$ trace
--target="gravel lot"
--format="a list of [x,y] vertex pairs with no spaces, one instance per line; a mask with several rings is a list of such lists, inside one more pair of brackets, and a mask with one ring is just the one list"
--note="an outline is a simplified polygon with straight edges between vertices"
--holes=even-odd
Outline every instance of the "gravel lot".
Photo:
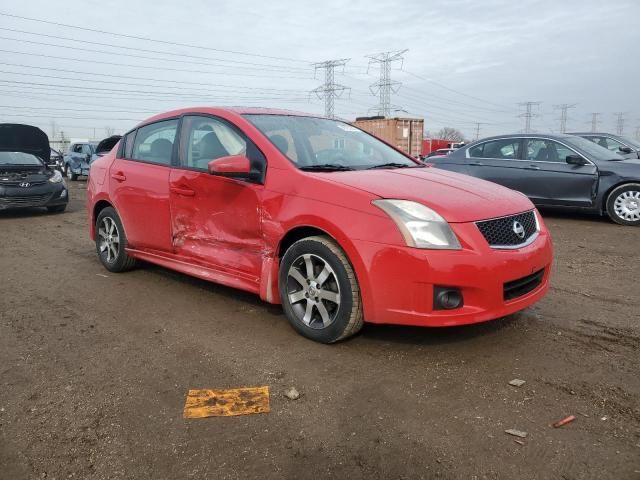
[[[148,265],[127,274],[112,274],[101,268],[87,232],[84,204],[86,182],[72,183],[72,200],[66,214],[0,212],[0,447],[0,479],[124,478],[156,479],[335,478],[468,478],[640,479],[640,229],[619,227],[601,218],[543,212],[554,237],[556,261],[550,294],[534,308],[508,318],[472,327],[440,329],[368,326],[353,340],[329,347],[304,340],[290,328],[279,307],[263,304],[257,297]],[[189,388],[220,388],[269,385],[272,411],[268,414],[188,420],[181,418],[186,394]],[[285,398],[282,392],[293,385],[302,393],[298,401]],[[570,414],[578,419],[556,430],[550,424]],[[529,432],[524,440],[503,433],[510,428]],[[518,388],[507,384],[516,377],[527,382]]]

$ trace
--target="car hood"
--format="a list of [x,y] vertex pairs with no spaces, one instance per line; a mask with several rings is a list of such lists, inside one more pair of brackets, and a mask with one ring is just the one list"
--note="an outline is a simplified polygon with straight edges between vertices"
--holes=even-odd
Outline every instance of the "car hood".
[[9,151],[29,153],[37,156],[47,162],[50,158],[50,148],[48,136],[40,129],[34,126],[19,124],[0,124],[0,151]]
[[527,197],[520,193],[497,184],[461,174],[433,168],[387,169],[370,170],[366,171],[338,172],[325,174],[331,181],[359,189],[383,198],[412,200],[425,205],[437,212],[449,222],[468,222],[510,215],[533,209],[533,205]]

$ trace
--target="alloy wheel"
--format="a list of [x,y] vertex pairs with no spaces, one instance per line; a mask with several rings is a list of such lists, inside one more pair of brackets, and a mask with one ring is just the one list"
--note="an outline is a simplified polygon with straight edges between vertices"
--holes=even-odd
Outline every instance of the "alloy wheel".
[[621,193],[615,198],[614,205],[614,211],[619,218],[624,220],[634,222],[640,220],[640,191],[628,190]]
[[106,261],[109,263],[113,263],[117,259],[120,248],[120,237],[117,225],[113,218],[109,217],[104,217],[102,220],[102,224],[97,231],[100,238],[99,249],[101,255],[106,255]]
[[322,329],[327,327],[335,321],[340,305],[341,296],[337,277],[331,266],[319,256],[312,254],[303,254],[296,258],[289,269],[287,276],[287,296],[292,309],[298,320],[309,327],[316,329]]

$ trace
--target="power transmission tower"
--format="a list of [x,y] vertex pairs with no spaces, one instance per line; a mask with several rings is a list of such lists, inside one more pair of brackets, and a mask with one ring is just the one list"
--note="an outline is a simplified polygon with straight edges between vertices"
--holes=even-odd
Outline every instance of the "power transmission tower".
[[616,134],[618,135],[622,135],[624,131],[625,118],[623,117],[627,114],[624,112],[617,112],[614,114],[616,117]]
[[474,124],[476,125],[475,132],[475,136],[474,140],[478,140],[480,137],[480,131],[481,125],[485,125],[485,123],[477,122]]
[[344,67],[350,59],[339,59],[320,62],[313,64],[316,70],[320,69],[325,71],[325,83],[310,92],[315,93],[319,99],[324,99],[325,103],[325,116],[329,118],[334,118],[334,111],[335,99],[340,97],[346,91],[351,89],[348,87],[335,83],[335,67]]
[[591,132],[597,132],[598,117],[602,114],[599,112],[592,112],[591,115],[592,116],[591,123]]
[[519,106],[523,106],[527,109],[525,112],[518,115],[518,117],[525,119],[525,124],[524,133],[532,133],[531,125],[531,121],[533,117],[538,117],[539,115],[533,113],[533,106],[538,106],[543,102],[535,102],[529,101],[527,102],[523,102],[518,104]]
[[369,61],[369,67],[373,64],[379,64],[380,76],[379,81],[370,85],[370,90],[373,95],[379,95],[379,105],[377,109],[379,114],[386,117],[390,114],[392,106],[391,103],[391,93],[397,93],[401,84],[400,82],[391,80],[391,65],[395,62],[403,62],[403,55],[408,49],[403,50],[384,52],[372,55],[368,55]]
[[554,109],[561,111],[560,120],[560,133],[564,134],[567,130],[567,122],[568,114],[567,116],[568,109],[573,108],[577,105],[575,104],[561,104],[559,105],[554,105]]

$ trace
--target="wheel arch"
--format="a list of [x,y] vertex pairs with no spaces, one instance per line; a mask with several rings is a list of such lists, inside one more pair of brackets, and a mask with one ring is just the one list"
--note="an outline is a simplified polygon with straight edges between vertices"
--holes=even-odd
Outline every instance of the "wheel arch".
[[607,214],[607,204],[610,196],[614,190],[620,187],[631,185],[636,185],[640,186],[640,180],[621,180],[608,188],[602,196],[602,200],[600,204],[600,210],[602,214]]
[[326,236],[336,243],[343,251],[352,267],[360,288],[364,312],[366,319],[367,306],[366,295],[362,291],[369,292],[369,286],[367,280],[365,265],[356,248],[347,235],[343,233],[336,227],[332,228],[332,224],[318,225],[325,222],[305,222],[290,227],[280,238],[269,262],[264,263],[261,279],[260,295],[262,299],[271,303],[280,303],[278,283],[278,277],[280,261],[287,249],[297,241],[312,236]]
[[90,224],[91,238],[95,240],[96,231],[95,230],[96,221],[101,211],[108,207],[114,208],[113,204],[105,199],[101,199],[96,202],[93,207],[92,212],[91,220]]

